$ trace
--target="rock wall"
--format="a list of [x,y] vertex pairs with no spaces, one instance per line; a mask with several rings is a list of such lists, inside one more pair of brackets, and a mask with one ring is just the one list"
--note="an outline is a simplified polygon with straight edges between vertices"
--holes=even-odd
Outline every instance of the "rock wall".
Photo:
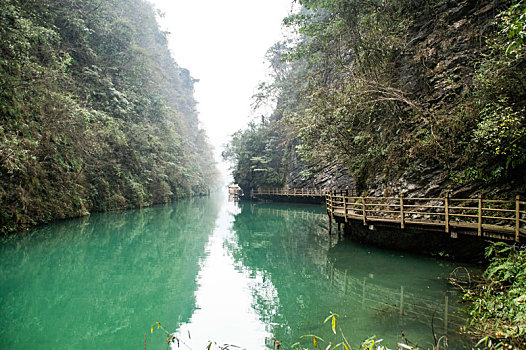
[[304,162],[299,159],[298,155],[294,151],[290,155],[287,163],[289,167],[286,178],[285,188],[320,188],[325,190],[342,189],[347,187],[351,188],[355,188],[355,182],[349,171],[342,165],[337,163],[309,166]]
[[493,29],[493,23],[501,1],[483,0],[472,0],[456,1],[441,1],[440,5],[421,13],[419,17],[415,18],[410,30],[409,40],[405,54],[401,56],[398,66],[400,85],[407,91],[412,94],[429,115],[436,111],[446,113],[456,99],[470,89],[476,63],[481,57],[485,50],[484,39]]
[[[423,124],[429,125],[429,133],[434,134],[437,123],[432,120],[438,117],[449,123],[449,117],[455,118],[455,109],[464,96],[472,89],[476,64],[481,61],[487,49],[484,39],[496,29],[493,24],[496,16],[505,5],[505,1],[493,0],[448,0],[437,2],[430,2],[414,19],[410,28],[405,49],[396,62],[397,84],[422,111],[422,120],[415,121],[415,129]],[[367,180],[366,190],[361,190],[363,194],[375,196],[396,196],[402,193],[409,197],[439,197],[448,192],[453,196],[475,196],[479,193],[487,191],[482,183],[459,184],[452,181],[453,164],[443,165],[417,154],[407,161],[408,165],[399,172],[388,177],[383,173],[378,173]],[[312,187],[331,189],[354,188],[355,184],[353,177],[343,164],[332,163],[313,166],[306,166],[294,152],[289,157],[285,188]],[[513,184],[505,184],[493,190],[490,196],[514,197],[517,186]]]
[[[471,89],[476,63],[480,61],[486,49],[484,39],[493,29],[493,22],[503,1],[475,0],[454,1],[450,0],[433,5],[427,12],[423,11],[415,20],[411,28],[406,52],[398,62],[399,84],[422,109],[423,123],[437,116],[446,120],[454,115],[457,102]],[[396,195],[403,193],[408,196],[433,197],[443,195],[447,190],[454,195],[462,193],[473,195],[482,190],[482,184],[471,184],[467,186],[460,186],[452,182],[449,168],[431,161],[416,157],[410,160],[410,165],[396,177],[387,180],[380,174],[370,181],[370,195]],[[433,123],[429,122],[430,131],[433,135]]]

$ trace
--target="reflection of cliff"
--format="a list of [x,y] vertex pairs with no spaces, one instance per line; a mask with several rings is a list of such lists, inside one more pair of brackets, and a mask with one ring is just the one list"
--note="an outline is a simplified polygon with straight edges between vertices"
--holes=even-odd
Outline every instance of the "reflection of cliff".
[[[330,335],[328,327],[320,325],[330,311],[340,313],[342,327],[355,344],[374,333],[393,342],[400,339],[400,332],[403,328],[412,341],[429,341],[431,317],[434,317],[435,330],[442,333],[446,324],[450,330],[459,325],[460,320],[452,313],[458,308],[454,292],[449,289],[444,280],[456,265],[420,257],[402,256],[397,253],[355,244],[344,239],[338,243],[336,235],[329,239],[327,232],[327,218],[322,209],[317,207],[289,206],[265,203],[261,204],[243,204],[241,213],[236,216],[234,225],[237,241],[232,247],[234,257],[241,267],[253,274],[260,283],[254,283],[255,306],[264,322],[271,326],[281,340],[295,342],[304,334]],[[274,293],[270,297],[267,291],[267,285],[272,285]]]
[[[234,247],[233,256],[239,264],[249,271],[261,281],[259,285],[254,286],[254,293],[257,302],[255,306],[264,322],[274,327],[273,331],[282,335],[293,336],[292,330],[297,330],[309,323],[316,327],[329,310],[335,310],[335,299],[330,297],[332,293],[327,275],[322,273],[327,260],[328,242],[323,238],[326,231],[326,218],[321,207],[307,206],[289,206],[262,203],[264,204],[243,204],[241,213],[236,216],[233,228],[237,236],[237,243]],[[273,285],[277,291],[276,295],[268,295],[266,285]]]
[[144,342],[143,334],[156,320],[173,328],[190,317],[194,309],[196,284],[195,279],[208,237],[213,228],[218,209],[216,203],[209,199],[182,200],[172,205],[118,213],[98,214],[85,219],[58,223],[2,242],[0,254],[1,313],[0,342],[10,348],[31,348],[37,338],[37,347],[50,348],[72,347],[77,348],[111,349],[138,347]]

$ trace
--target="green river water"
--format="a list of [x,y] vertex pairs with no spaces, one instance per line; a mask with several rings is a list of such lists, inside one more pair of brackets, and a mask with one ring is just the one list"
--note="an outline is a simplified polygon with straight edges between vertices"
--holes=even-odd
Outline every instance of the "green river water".
[[409,340],[426,348],[433,342],[431,324],[438,336],[448,335],[451,350],[463,347],[455,332],[464,322],[457,312],[457,292],[447,282],[447,277],[459,264],[356,244],[346,237],[327,236],[327,217],[322,206],[270,203],[240,203],[229,201],[223,194],[210,197],[184,200],[169,205],[117,213],[95,214],[83,219],[60,222],[0,240],[0,349],[144,349],[145,337],[147,349],[166,349],[165,334],[159,329],[149,332],[155,321],[184,340],[180,348],[205,349],[209,340],[222,344],[234,344],[247,349],[264,349],[272,347],[273,336],[283,341],[282,350],[299,340],[312,345],[312,338],[299,338],[303,335],[315,334],[327,341],[339,342],[342,338],[332,335],[330,323],[322,324],[329,312],[339,313],[338,324],[351,344],[356,347],[367,337],[375,334],[394,349],[403,330]]

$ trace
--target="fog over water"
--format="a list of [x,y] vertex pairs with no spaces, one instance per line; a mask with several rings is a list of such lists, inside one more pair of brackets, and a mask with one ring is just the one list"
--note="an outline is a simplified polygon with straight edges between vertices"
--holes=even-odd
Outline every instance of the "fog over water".
[[[195,86],[195,96],[198,103],[199,117],[215,149],[216,159],[220,163],[222,147],[228,142],[229,135],[242,128],[253,118],[258,118],[251,112],[251,97],[256,91],[258,83],[266,78],[267,66],[264,57],[267,50],[276,42],[282,39],[284,34],[281,25],[282,19],[290,13],[293,1],[286,0],[251,1],[241,0],[216,1],[204,0],[187,1],[151,0],[153,4],[165,14],[159,20],[162,28],[170,33],[169,44],[173,57],[179,65],[190,70],[192,76],[200,81]],[[223,174],[227,173],[227,165],[219,164]]]

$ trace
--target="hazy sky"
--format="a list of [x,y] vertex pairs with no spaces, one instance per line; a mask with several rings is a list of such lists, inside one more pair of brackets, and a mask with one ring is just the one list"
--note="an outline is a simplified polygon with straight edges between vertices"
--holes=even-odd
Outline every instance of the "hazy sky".
[[251,98],[259,82],[264,79],[267,66],[264,57],[267,49],[282,38],[281,22],[290,12],[293,0],[150,0],[156,7],[165,13],[165,17],[161,20],[161,28],[170,32],[169,43],[175,61],[182,67],[189,69],[192,76],[200,81],[195,86],[195,97],[198,102],[199,118],[216,150],[216,154],[220,153],[223,145],[228,141],[229,135],[243,127],[251,120],[250,110]]

